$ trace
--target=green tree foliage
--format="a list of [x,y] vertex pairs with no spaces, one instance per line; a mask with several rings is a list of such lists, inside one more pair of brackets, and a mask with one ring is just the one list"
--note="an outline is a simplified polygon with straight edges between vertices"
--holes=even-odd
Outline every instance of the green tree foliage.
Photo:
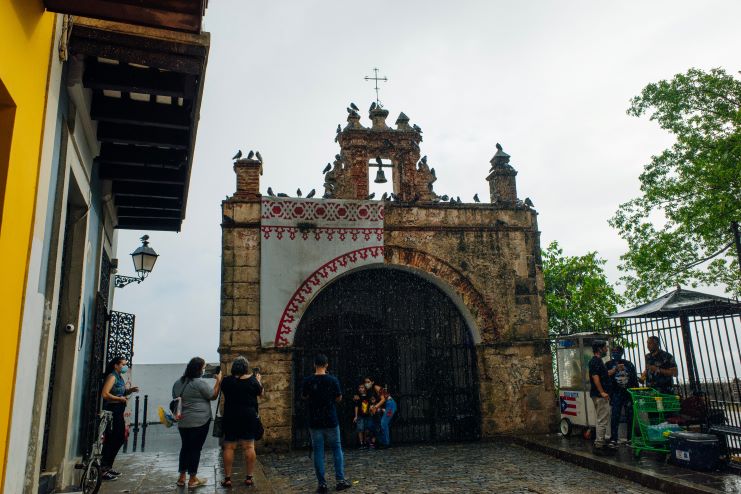
[[741,295],[741,278],[730,226],[733,221],[741,221],[741,81],[721,69],[706,71],[691,69],[685,74],[678,74],[672,79],[650,84],[633,100],[627,114],[635,116],[647,115],[676,137],[676,144],[651,159],[640,176],[641,195],[621,205],[609,222],[628,243],[628,251],[621,258],[627,297],[636,302],[645,301],[678,284],[696,286],[725,284],[729,293]]
[[565,256],[558,243],[554,241],[542,252],[546,302],[548,312],[549,334],[553,336],[568,334],[581,331],[602,330],[615,325],[608,317],[617,311],[617,307],[623,302],[622,298],[608,281],[603,268],[606,261],[598,257],[597,252],[590,252],[582,256]]

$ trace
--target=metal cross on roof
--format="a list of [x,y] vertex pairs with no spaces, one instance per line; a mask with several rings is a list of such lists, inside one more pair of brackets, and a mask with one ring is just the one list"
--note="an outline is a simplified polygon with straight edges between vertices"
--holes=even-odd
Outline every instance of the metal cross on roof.
[[381,106],[379,98],[379,92],[378,81],[384,81],[384,82],[388,81],[387,77],[378,77],[378,73],[379,69],[375,67],[373,70],[375,75],[373,77],[367,76],[363,77],[366,81],[371,80],[375,81],[376,103],[379,107]]

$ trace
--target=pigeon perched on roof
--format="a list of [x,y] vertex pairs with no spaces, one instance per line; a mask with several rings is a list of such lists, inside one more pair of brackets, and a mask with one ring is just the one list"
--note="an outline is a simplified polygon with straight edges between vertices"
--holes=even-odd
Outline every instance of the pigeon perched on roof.
[[370,111],[371,111],[375,110],[377,106],[375,102],[373,102],[370,107],[369,110]]
[[330,165],[332,164],[328,163],[327,164],[323,170],[322,173],[325,174],[329,171],[330,171],[332,166]]
[[302,197],[302,192],[300,188],[298,188],[296,192],[297,197]]
[[458,195],[456,198],[456,202],[459,204],[462,204],[462,201]]
[[306,196],[306,198],[313,198],[315,196],[316,192],[316,190],[315,189],[311,189],[311,190]]
[[278,192],[277,197],[289,197],[288,194],[283,193],[279,193]]
[[242,152],[243,151],[239,150],[238,151],[232,158],[232,160],[237,160],[241,158],[242,156]]
[[340,154],[336,154],[335,156],[335,160],[339,161],[341,160],[341,156]]
[[388,193],[386,192],[384,192],[381,197],[381,200],[386,201],[388,198]]
[[529,207],[533,207],[534,205],[530,198],[528,197],[526,197],[524,201],[524,204]]
[[422,129],[416,124],[413,124],[412,128],[417,132],[421,134],[422,133]]
[[449,200],[449,196],[447,195],[442,195],[441,197],[440,195],[440,199],[443,201],[447,201],[446,202]]
[[389,194],[389,198],[394,201],[398,201],[399,199],[397,195],[392,192],[392,193]]
[[341,131],[341,126],[339,123],[337,126],[336,133],[338,133],[338,135]]
[[430,169],[430,174],[434,177],[436,178],[436,173],[434,167]]
[[275,195],[271,187],[269,187],[268,186],[267,191],[268,196],[273,197],[275,197]]
[[373,193],[369,194],[366,198],[366,200],[370,200],[374,199],[375,195],[375,193]]
[[474,202],[479,203],[480,203],[480,200],[478,194],[476,194],[478,193],[474,194],[473,198]]
[[350,104],[350,108],[355,111],[359,111],[359,109],[355,104],[351,102]]
[[254,151],[250,150],[247,156],[247,159],[252,159],[254,155]]
[[496,148],[498,151],[502,151],[503,149],[500,143],[496,143]]
[[424,155],[420,160],[421,163],[427,164],[427,155]]
[[449,201],[452,204],[456,203],[456,202],[455,198],[451,197]]
[[255,154],[255,156],[260,163],[264,162],[263,161],[262,157],[259,151],[258,150]]
[[375,160],[378,165],[382,165],[383,163],[382,164],[382,159],[380,157],[376,157]]

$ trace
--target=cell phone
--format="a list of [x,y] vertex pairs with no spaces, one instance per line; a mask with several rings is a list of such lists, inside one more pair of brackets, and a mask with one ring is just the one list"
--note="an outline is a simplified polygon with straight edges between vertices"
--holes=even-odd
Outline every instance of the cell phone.
[[206,365],[203,377],[206,378],[212,378],[219,374],[220,374],[221,370],[220,365],[216,364],[214,365]]
[[259,367],[256,367],[252,368],[253,375],[255,375],[259,373],[260,373],[260,369]]

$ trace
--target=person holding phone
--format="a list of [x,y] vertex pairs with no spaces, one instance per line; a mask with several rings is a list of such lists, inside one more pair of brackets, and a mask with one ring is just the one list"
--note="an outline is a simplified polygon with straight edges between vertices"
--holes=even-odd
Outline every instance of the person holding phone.
[[238,444],[244,452],[246,463],[246,477],[243,484],[250,486],[254,485],[253,475],[256,458],[254,443],[258,436],[258,430],[261,426],[259,420],[258,397],[263,394],[262,378],[259,367],[253,368],[251,375],[248,371],[249,363],[245,357],[239,356],[233,362],[231,368],[231,375],[225,378],[222,383],[223,416],[222,421],[222,428],[224,436],[223,452],[224,470],[224,479],[221,483],[222,487],[232,487],[232,482],[231,478],[235,451]]

